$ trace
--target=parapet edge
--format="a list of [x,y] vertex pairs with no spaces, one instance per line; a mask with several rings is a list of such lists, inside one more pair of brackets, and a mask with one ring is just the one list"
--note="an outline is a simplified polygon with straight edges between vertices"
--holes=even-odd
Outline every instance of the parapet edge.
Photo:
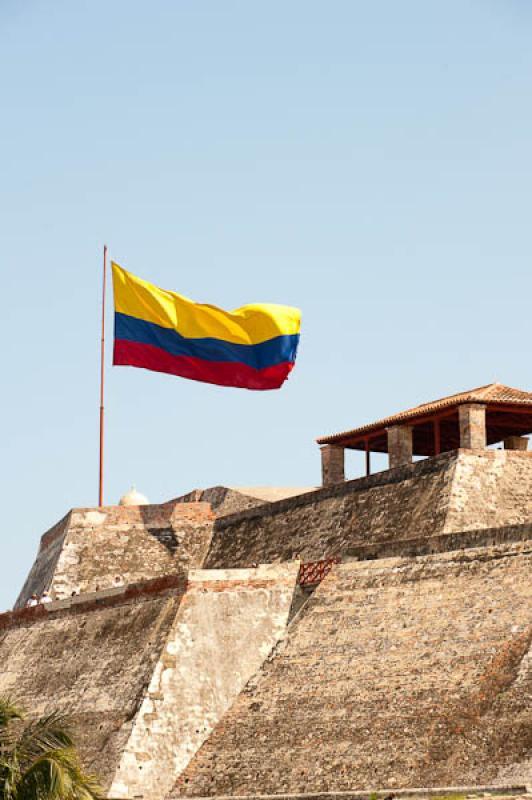
[[0,631],[21,625],[33,624],[44,620],[77,613],[83,613],[131,603],[144,598],[173,593],[183,594],[189,589],[204,591],[222,591],[226,589],[251,589],[268,588],[285,583],[295,584],[300,566],[300,561],[291,561],[278,564],[262,564],[254,568],[232,569],[198,569],[176,573],[124,586],[116,587],[37,605],[0,613]]
[[191,569],[188,574],[188,588],[193,590],[218,592],[228,589],[249,589],[270,588],[274,586],[289,585],[295,585],[299,574],[301,563],[298,559],[278,563],[262,564],[249,568]]
[[348,547],[342,554],[343,561],[356,560],[379,560],[389,558],[416,558],[421,556],[442,554],[460,550],[475,549],[508,544],[532,541],[532,521],[520,524],[443,533],[425,537],[403,537],[384,542]]
[[109,524],[131,524],[139,522],[148,527],[157,523],[176,523],[177,518],[189,519],[200,516],[206,521],[214,522],[215,516],[209,502],[201,501],[184,504],[172,500],[159,504],[151,504],[144,506],[122,506],[118,505],[98,507],[73,507],[56,523],[41,536],[40,541],[39,552],[43,551],[72,526],[77,526],[93,528]]
[[218,518],[214,523],[215,529],[220,530],[233,525],[242,520],[272,516],[325,499],[341,496],[382,486],[400,483],[410,478],[433,474],[440,471],[457,458],[461,451],[454,450],[410,464],[398,467],[340,483],[330,486],[312,490],[303,494],[258,506],[253,508]]
[[183,594],[187,586],[187,575],[183,572],[156,578],[141,582],[72,597],[36,606],[7,611],[0,614],[0,631],[24,625],[30,625],[45,620],[72,614],[88,612],[131,603],[143,598],[177,592]]

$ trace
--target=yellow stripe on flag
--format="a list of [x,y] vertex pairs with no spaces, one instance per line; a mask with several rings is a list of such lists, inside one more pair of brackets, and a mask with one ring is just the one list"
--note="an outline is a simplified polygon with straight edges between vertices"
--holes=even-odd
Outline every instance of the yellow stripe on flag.
[[174,292],[161,289],[133,275],[112,261],[115,311],[177,331],[181,335],[188,338],[214,338],[237,344],[258,344],[278,336],[299,334],[301,317],[299,309],[289,306],[270,304],[250,304],[229,312],[212,305],[196,303],[189,299]]

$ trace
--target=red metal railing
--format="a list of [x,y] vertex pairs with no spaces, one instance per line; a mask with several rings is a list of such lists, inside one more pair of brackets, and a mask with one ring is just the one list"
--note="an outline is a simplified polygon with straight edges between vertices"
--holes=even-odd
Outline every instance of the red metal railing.
[[320,583],[331,570],[334,565],[340,563],[341,559],[339,556],[334,556],[318,561],[301,563],[298,579],[299,585],[303,587]]

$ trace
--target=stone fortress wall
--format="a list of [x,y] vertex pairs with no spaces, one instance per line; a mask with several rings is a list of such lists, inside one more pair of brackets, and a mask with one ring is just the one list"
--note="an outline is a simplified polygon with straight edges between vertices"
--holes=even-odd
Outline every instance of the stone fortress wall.
[[141,795],[162,798],[171,790],[174,776],[180,774],[274,647],[284,636],[294,596],[299,563],[266,565],[256,570],[197,570],[189,573],[187,589],[166,640],[165,645],[137,713],[134,725],[110,789],[112,798],[133,798]]
[[[306,561],[355,552],[361,555],[363,548],[404,550],[409,540],[427,541],[443,534],[532,523],[532,453],[515,451],[466,451],[462,450],[344,483],[268,503],[223,487],[192,493],[162,505],[73,510],[42,538],[38,556],[15,606],[21,608],[31,594],[51,590],[56,598],[151,578],[189,568],[235,568],[300,558]],[[243,511],[227,514],[228,508],[243,507]],[[211,497],[214,508],[205,500],[197,501],[197,497]]]
[[135,506],[112,506],[99,509],[74,509],[58,524],[42,537],[38,555],[14,607],[21,608],[33,593],[40,596],[45,588],[57,599],[138,582],[202,566],[211,540],[214,517],[209,503],[170,504]]
[[[443,785],[531,782],[530,664],[532,508],[532,454],[518,451],[459,450],[360,479],[271,501],[221,486],[157,506],[73,510],[42,538],[39,553],[17,603],[47,588],[60,602],[0,616],[0,693],[14,692],[33,714],[56,707],[72,709],[86,765],[100,771],[110,797],[152,800],[181,796],[250,795]],[[342,558],[312,594],[297,586],[299,564],[332,556]]]
[[359,479],[343,483],[218,519],[205,564],[207,568],[247,565],[252,562],[269,562],[298,555],[304,560],[320,559],[333,554],[343,554],[353,549],[394,543],[398,540],[417,539],[421,541],[442,534],[522,524],[532,521],[532,452],[496,450],[467,451],[459,450]]
[[13,696],[35,715],[54,709],[68,713],[86,767],[99,775],[111,798],[164,797],[179,774],[285,632],[295,592],[299,564],[267,565],[255,570],[191,570],[190,574],[157,579],[127,588],[114,589],[0,615],[0,695]]
[[291,624],[287,637],[253,678],[203,748],[180,777],[171,797],[192,796],[290,794],[364,789],[485,784],[510,781],[531,782],[532,714],[531,603],[532,541],[407,559],[398,558],[340,564],[328,575]]
[[57,599],[132,583],[202,566],[206,562],[215,518],[263,505],[268,502],[266,498],[302,491],[281,489],[240,490],[219,486],[204,490],[196,490],[163,504],[139,506],[110,506],[99,509],[87,508],[74,508],[58,523],[42,536],[37,557],[15,604],[20,609],[32,594],[40,596],[46,588]]
[[47,608],[41,607],[0,615],[0,694],[14,698],[35,716],[57,709],[68,713],[86,767],[99,773],[105,788],[109,786],[117,764],[129,738],[139,699],[149,683],[185,591],[186,581],[182,575],[166,581],[161,590],[150,586],[141,594],[121,590],[121,594],[98,598],[73,598]]

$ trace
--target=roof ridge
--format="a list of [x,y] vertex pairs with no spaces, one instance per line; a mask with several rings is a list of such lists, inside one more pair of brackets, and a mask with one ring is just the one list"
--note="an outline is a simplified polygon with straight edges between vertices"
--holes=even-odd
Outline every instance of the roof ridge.
[[490,394],[493,390],[502,385],[496,382],[495,382],[482,387],[478,387],[477,389],[470,390],[469,394],[473,395],[477,393],[484,397],[485,396]]
[[[457,398],[462,398],[467,399],[480,392],[485,392],[500,384],[490,383],[473,389],[460,391],[431,401],[426,401],[399,413],[405,413],[409,411],[415,411],[420,410],[427,406],[431,406],[438,403],[451,400]],[[390,418],[387,416],[382,419]],[[395,414],[389,416],[396,416]]]
[[427,415],[436,413],[441,410],[467,403],[493,403],[499,405],[526,405],[529,409],[532,404],[532,392],[513,387],[497,382],[491,383],[431,401],[426,402],[354,429],[331,435],[321,436],[317,439],[319,444],[334,443],[343,438],[355,435],[361,437],[382,428],[395,424],[406,423],[409,419],[421,418]]
[[[463,392],[456,394],[461,394],[469,396],[477,393],[481,393],[483,394],[488,392],[499,384],[495,382],[491,382],[491,383],[472,388]],[[451,395],[447,397],[452,397],[455,395]],[[441,399],[447,399],[446,397]]]

